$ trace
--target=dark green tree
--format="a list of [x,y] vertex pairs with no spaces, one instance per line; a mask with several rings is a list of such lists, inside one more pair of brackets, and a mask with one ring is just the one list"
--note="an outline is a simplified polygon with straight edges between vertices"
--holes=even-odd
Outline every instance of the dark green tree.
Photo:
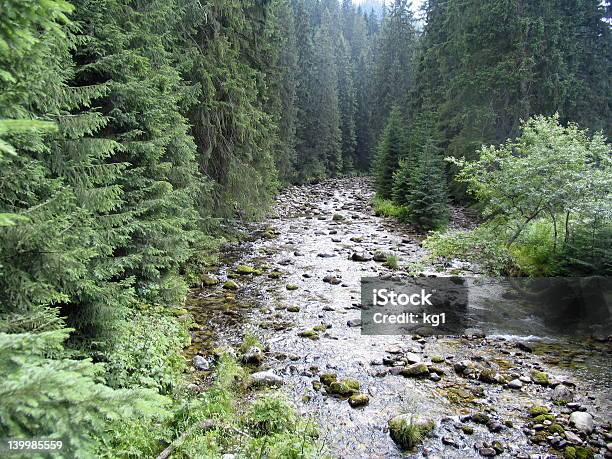
[[406,156],[406,135],[401,110],[397,106],[392,108],[385,127],[378,143],[376,154],[373,165],[373,171],[375,178],[375,183],[377,194],[384,199],[391,199],[393,195],[393,177],[399,166],[400,160]]

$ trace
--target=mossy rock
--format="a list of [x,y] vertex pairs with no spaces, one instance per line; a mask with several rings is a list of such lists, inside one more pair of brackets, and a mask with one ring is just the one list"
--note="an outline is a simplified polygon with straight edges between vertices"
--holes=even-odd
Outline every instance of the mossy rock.
[[542,423],[545,421],[555,421],[556,417],[554,415],[550,414],[541,414],[535,417],[534,417],[533,421],[536,423]]
[[273,279],[277,279],[281,278],[284,274],[283,272],[279,271],[273,271],[268,274],[269,279],[270,278]]
[[551,433],[555,434],[556,433],[560,435],[563,435],[565,431],[563,427],[559,424],[558,423],[554,423],[548,427],[548,431]]
[[355,236],[350,238],[350,241],[358,243],[361,243],[363,240],[363,238],[358,236]]
[[425,377],[429,375],[429,370],[427,364],[423,363],[416,363],[403,368],[400,373],[402,376],[409,377]]
[[476,423],[481,424],[487,424],[490,422],[490,418],[487,414],[480,412],[478,412],[471,415],[471,420]]
[[529,409],[529,413],[531,417],[536,417],[540,415],[550,414],[549,413],[550,411],[548,407],[536,405]]
[[486,383],[493,383],[497,382],[496,376],[497,372],[495,370],[488,368],[484,369],[483,369],[479,375],[479,380]]
[[300,311],[300,310],[299,306],[295,305],[290,305],[292,306],[289,306],[285,309],[289,312],[291,312],[295,313]]
[[337,380],[337,375],[333,373],[324,373],[319,376],[320,381],[323,385],[328,386],[333,382]]
[[473,393],[466,389],[462,387],[449,387],[448,389],[441,391],[441,394],[447,398],[450,402],[459,405],[470,404],[474,401],[475,397]]
[[231,280],[228,280],[223,284],[223,288],[229,290],[236,290],[240,287],[238,285],[235,281]]
[[389,432],[392,439],[400,448],[408,450],[411,449],[422,441],[423,437],[430,433],[434,428],[436,424],[432,421],[408,414],[404,414],[395,417],[388,421]]
[[345,379],[333,381],[327,388],[328,393],[339,396],[344,397],[348,397],[355,394],[359,392],[360,386],[359,381],[352,379],[349,378]]
[[349,405],[353,408],[355,408],[367,405],[369,402],[369,396],[365,394],[359,393],[357,394],[351,395],[348,400]]
[[287,284],[286,287],[286,289],[290,291],[294,291],[299,289],[299,286],[294,284]]
[[472,435],[474,433],[474,429],[470,426],[466,426],[468,425],[464,426],[461,429],[463,432],[464,433],[468,435]]
[[549,377],[547,373],[536,370],[535,370],[531,372],[531,379],[532,379],[534,383],[545,386],[548,386],[550,383]]
[[322,332],[328,329],[329,328],[331,328],[331,325],[324,324],[320,324],[320,325],[315,326],[314,325],[313,330],[318,332]]
[[235,270],[236,273],[240,275],[245,275],[254,274],[258,272],[254,267],[247,265],[238,265]]
[[298,336],[305,338],[307,338],[313,340],[318,340],[319,336],[316,330],[312,329],[308,329],[302,331],[298,333]]
[[346,219],[343,215],[339,214],[334,214],[332,218],[333,221],[344,221]]
[[445,362],[445,358],[443,356],[439,355],[435,355],[431,357],[431,361],[434,363],[441,363]]
[[203,286],[213,286],[219,284],[220,282],[218,278],[212,275],[208,274],[203,274],[200,279]]
[[548,442],[548,439],[549,433],[544,430],[537,432],[529,438],[531,442],[538,444],[543,444]]
[[591,449],[583,447],[577,446],[567,446],[564,451],[564,457],[567,459],[594,459],[594,453]]
[[312,386],[314,390],[319,391],[321,388],[321,382],[317,381],[312,381]]

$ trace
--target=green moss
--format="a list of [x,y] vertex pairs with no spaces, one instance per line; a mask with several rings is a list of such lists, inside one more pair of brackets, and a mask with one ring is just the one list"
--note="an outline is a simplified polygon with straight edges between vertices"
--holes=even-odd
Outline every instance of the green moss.
[[530,416],[535,418],[536,417],[540,415],[550,414],[548,413],[550,412],[549,408],[543,406],[535,405],[530,408],[529,411]]
[[292,306],[289,306],[285,309],[289,312],[299,312],[300,310],[299,306],[295,305],[290,305]]
[[308,329],[298,333],[298,336],[306,338],[313,340],[318,340],[319,336],[316,330],[312,329]]
[[369,399],[368,395],[360,393],[359,394],[355,394],[350,396],[348,400],[349,405],[354,408],[367,405],[369,403]]
[[553,434],[556,433],[561,435],[564,434],[564,429],[560,424],[554,423],[548,427],[548,431]]
[[470,435],[474,433],[474,429],[470,426],[466,426],[468,425],[464,426],[463,426],[461,430],[462,430],[464,434]]
[[254,267],[247,265],[238,265],[235,270],[236,273],[240,275],[246,275],[258,273],[258,269],[257,271]]
[[352,379],[347,378],[347,379],[332,381],[327,388],[328,393],[341,396],[342,397],[348,397],[355,394],[359,392],[360,386],[359,381]]
[[320,380],[323,385],[328,386],[333,382],[337,380],[337,375],[333,373],[325,373],[320,375]]
[[300,288],[299,287],[299,286],[295,284],[287,284],[286,287],[286,289],[290,291],[294,291]]
[[550,414],[542,414],[537,416],[532,420],[537,423],[542,423],[545,421],[555,421],[556,417],[554,415]]
[[224,282],[223,287],[224,289],[231,290],[236,290],[238,289],[238,285],[235,281],[231,280],[227,280],[229,281]]
[[343,215],[339,214],[334,214],[332,218],[333,221],[344,221],[345,219],[345,217]]
[[284,275],[283,272],[279,271],[273,271],[268,274],[269,279],[270,278],[273,279],[277,279],[281,278]]
[[483,424],[487,424],[490,420],[490,418],[487,414],[480,412],[471,415],[471,420],[476,423]]
[[437,355],[435,355],[431,357],[431,361],[434,363],[443,363],[445,360],[443,356]]
[[535,370],[531,372],[531,377],[533,381],[537,384],[545,386],[547,386],[550,384],[549,377],[547,373]]
[[407,377],[423,377],[429,375],[429,370],[427,364],[423,363],[418,363],[406,367],[401,370],[401,375]]
[[594,454],[592,450],[588,448],[577,446],[567,446],[564,451],[564,457],[567,459],[594,459]]

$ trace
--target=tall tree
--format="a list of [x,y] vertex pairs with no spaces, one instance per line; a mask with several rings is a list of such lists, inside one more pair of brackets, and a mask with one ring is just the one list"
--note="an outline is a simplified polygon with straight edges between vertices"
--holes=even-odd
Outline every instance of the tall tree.
[[405,110],[408,106],[408,96],[413,78],[413,60],[416,47],[417,38],[412,11],[410,9],[410,3],[406,0],[395,0],[383,21],[375,46],[374,67],[372,79],[372,128],[375,138],[379,135],[394,104],[400,105],[406,117]]

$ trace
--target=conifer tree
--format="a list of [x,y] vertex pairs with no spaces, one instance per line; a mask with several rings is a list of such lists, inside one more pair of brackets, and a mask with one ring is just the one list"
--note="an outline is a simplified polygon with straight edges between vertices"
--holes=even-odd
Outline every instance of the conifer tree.
[[316,135],[311,141],[328,175],[334,177],[342,171],[342,134],[340,126],[340,116],[338,92],[338,75],[334,51],[332,14],[326,9],[323,13],[322,22],[315,35],[315,40],[318,49],[314,59],[315,86],[313,88],[313,100],[318,113],[315,125]]
[[406,154],[400,161],[399,167],[393,178],[393,201],[406,209],[405,219],[420,228],[426,230],[437,228],[447,223],[449,214],[448,208],[447,181],[441,149],[436,145],[435,114],[431,111],[426,111],[416,117],[411,126],[406,146]]
[[399,166],[400,160],[406,156],[406,141],[401,110],[397,106],[392,108],[385,127],[378,144],[376,154],[373,165],[373,169],[377,194],[382,198],[387,199],[391,199],[393,194],[393,177]]
[[397,105],[402,108],[404,116],[406,116],[405,109],[408,105],[408,96],[413,78],[413,60],[416,47],[416,33],[413,16],[407,0],[395,0],[383,21],[376,43],[372,81],[372,129],[375,139],[379,135],[383,128],[393,105]]

